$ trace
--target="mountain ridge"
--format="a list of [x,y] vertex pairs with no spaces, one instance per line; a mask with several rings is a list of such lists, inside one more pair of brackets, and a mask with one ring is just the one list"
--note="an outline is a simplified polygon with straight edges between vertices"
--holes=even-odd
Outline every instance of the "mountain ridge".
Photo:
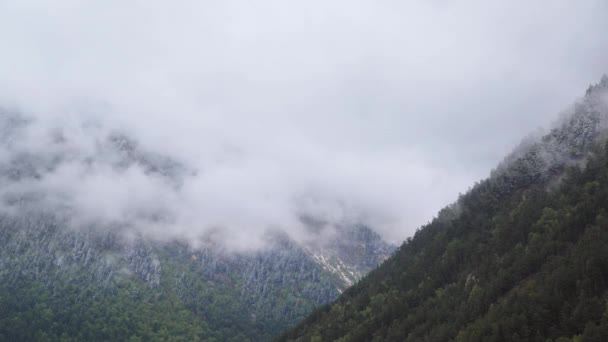
[[608,337],[608,271],[608,256],[603,250],[608,240],[606,215],[608,199],[608,153],[606,124],[608,117],[608,77],[604,76],[599,83],[590,87],[584,98],[577,102],[570,117],[541,138],[525,145],[508,156],[487,179],[477,183],[455,203],[445,208],[428,224],[422,227],[398,249],[394,255],[352,287],[333,303],[317,310],[295,328],[278,337],[278,341],[558,341],[601,341]]

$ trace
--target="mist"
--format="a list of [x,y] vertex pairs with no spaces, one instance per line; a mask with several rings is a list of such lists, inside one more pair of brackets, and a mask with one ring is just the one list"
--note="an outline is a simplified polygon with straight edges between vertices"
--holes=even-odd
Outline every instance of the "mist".
[[[307,215],[332,224],[365,223],[389,240],[398,244],[493,168],[526,134],[550,123],[608,69],[608,3],[600,0],[523,2],[453,1],[308,1],[304,2],[260,1],[126,1],[0,1],[0,105],[5,113],[18,113],[29,121],[14,137],[2,143],[0,160],[9,161],[20,155],[35,155],[46,172],[35,177],[3,184],[2,195],[10,197],[17,193],[44,193],[44,205],[68,208],[82,225],[97,221],[131,222],[139,232],[163,238],[193,239],[213,233],[238,246],[256,245],[268,230],[283,230],[296,240],[306,239],[308,233],[300,218]],[[118,135],[135,144],[145,160],[160,160],[172,166],[169,173],[159,172],[145,162],[125,162],[124,151],[111,144]]]

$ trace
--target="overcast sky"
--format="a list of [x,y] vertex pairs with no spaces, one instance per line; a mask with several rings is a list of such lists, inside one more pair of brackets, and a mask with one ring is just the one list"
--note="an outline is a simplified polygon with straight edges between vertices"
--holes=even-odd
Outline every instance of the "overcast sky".
[[[237,235],[255,234],[272,225],[290,229],[299,214],[307,213],[333,220],[359,220],[371,225],[390,241],[401,241],[476,181],[484,177],[527,134],[550,123],[608,69],[608,2],[604,0],[487,1],[413,0],[409,1],[355,0],[259,1],[153,0],[0,0],[0,106],[20,110],[46,124],[85,121],[95,117],[112,129],[124,130],[150,148],[177,157],[200,171],[181,193],[167,199],[191,207],[184,219],[198,226],[234,227]],[[101,186],[73,186],[96,194],[92,203],[120,203],[112,192],[112,176]],[[146,195],[163,197],[163,189],[147,194],[150,184],[123,177]],[[122,193],[122,202],[133,202],[128,193]],[[77,184],[78,176],[68,178]]]

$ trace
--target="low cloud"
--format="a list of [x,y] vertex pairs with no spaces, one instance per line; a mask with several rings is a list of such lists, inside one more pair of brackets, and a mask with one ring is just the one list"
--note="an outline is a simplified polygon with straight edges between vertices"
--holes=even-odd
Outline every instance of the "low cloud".
[[[282,229],[298,239],[307,236],[299,218],[310,215],[333,223],[366,223],[394,242],[400,242],[475,181],[485,176],[526,133],[549,123],[608,68],[608,7],[604,0],[489,3],[485,1],[416,1],[410,2],[332,1],[283,2],[199,1],[71,1],[26,0],[0,2],[0,104],[8,113],[19,112],[31,121],[19,135],[4,143],[0,158],[6,165],[17,156],[36,156],[50,166],[38,177],[6,182],[2,193],[45,192],[47,202],[70,207],[82,220],[135,221],[140,230],[157,236],[193,238],[213,232],[243,246],[262,239],[268,229]],[[125,161],[125,152],[115,147],[117,136],[137,145],[135,160]],[[167,175],[152,166],[154,162],[171,164]]]

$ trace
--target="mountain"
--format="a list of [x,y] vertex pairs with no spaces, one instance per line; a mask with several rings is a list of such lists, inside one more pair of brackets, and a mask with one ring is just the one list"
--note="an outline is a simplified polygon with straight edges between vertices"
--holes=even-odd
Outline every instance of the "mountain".
[[489,178],[476,184],[453,204],[444,209],[429,223],[421,228],[384,263],[342,294],[336,301],[317,310],[293,329],[280,336],[277,341],[602,341],[608,340],[608,120],[608,77],[604,76],[599,84],[591,86],[562,121],[542,137],[526,140],[494,170]]
[[[346,225],[335,228],[335,233],[325,241],[308,244],[294,241],[281,231],[268,232],[264,247],[250,251],[230,251],[211,234],[195,245],[179,239],[158,238],[130,228],[138,224],[156,224],[170,219],[170,215],[157,208],[136,211],[124,220],[113,222],[86,220],[75,226],[77,214],[72,202],[61,201],[70,192],[56,192],[42,181],[69,165],[76,165],[83,170],[105,167],[121,174],[135,167],[176,189],[185,186],[185,180],[196,175],[196,171],[171,158],[145,149],[127,135],[114,132],[104,134],[83,154],[80,146],[67,145],[66,131],[54,131],[50,144],[43,149],[30,148],[22,141],[32,121],[21,115],[5,111],[0,114],[0,145],[3,153],[0,162],[1,205],[0,209],[0,341],[188,341],[266,341],[296,323],[319,305],[332,301],[349,286],[388,257],[396,249],[369,228],[361,225]],[[64,183],[51,183],[63,190]],[[329,229],[326,225],[314,229]]]

